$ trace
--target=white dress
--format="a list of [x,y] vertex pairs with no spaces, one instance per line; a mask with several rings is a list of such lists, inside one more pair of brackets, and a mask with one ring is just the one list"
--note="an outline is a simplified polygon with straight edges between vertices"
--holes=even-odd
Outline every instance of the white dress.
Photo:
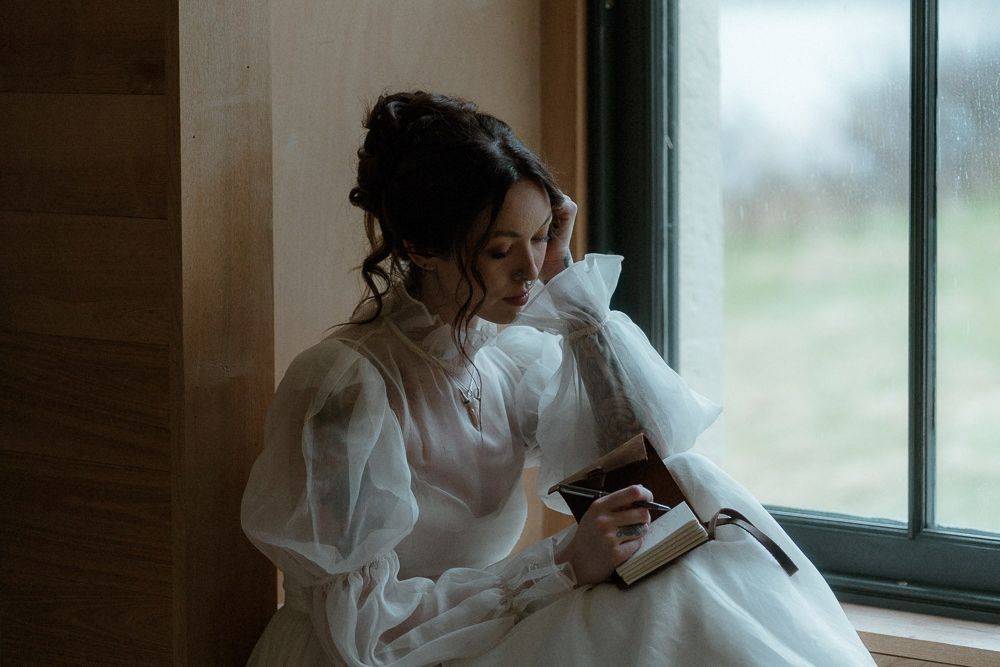
[[[653,350],[637,326],[608,306],[620,269],[620,258],[590,255],[535,291],[516,323],[499,333],[489,323],[478,322],[467,343],[482,381],[482,431],[476,430],[459,394],[471,382],[448,327],[400,289],[393,290],[376,322],[346,327],[297,357],[281,382],[270,411],[265,449],[253,468],[244,497],[241,520],[248,537],[285,573],[286,605],[277,611],[254,650],[251,665],[627,665],[832,665],[874,665],[821,576],[750,494],[702,456],[686,452],[720,409],[690,390]],[[642,423],[703,519],[722,506],[738,508],[784,548],[801,569],[790,578],[758,543],[736,527],[720,527],[717,538],[625,592],[610,584],[577,587],[570,566],[554,564],[554,547],[570,530],[507,557],[523,527],[527,511],[520,480],[524,466],[538,464],[540,491],[598,457],[594,419],[573,352],[574,341],[598,329],[610,342]],[[546,504],[565,511],[558,497],[542,496]]]

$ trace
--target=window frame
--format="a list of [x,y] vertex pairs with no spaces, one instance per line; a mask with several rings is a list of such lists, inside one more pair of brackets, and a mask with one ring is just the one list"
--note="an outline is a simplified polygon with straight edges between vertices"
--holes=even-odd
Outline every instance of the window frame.
[[[794,508],[768,506],[773,515],[817,567],[842,601],[995,623],[1000,621],[1000,535],[972,530],[952,530],[934,526],[935,458],[936,113],[938,0],[911,0],[911,49],[909,367],[909,402],[908,519],[906,524]],[[680,371],[678,331],[678,263],[677,152],[683,149],[683,137],[678,137],[678,0],[587,0],[589,248],[624,255],[627,259],[613,305],[631,316],[671,366]]]
[[[667,138],[675,133],[676,117],[675,96],[666,93],[676,87],[672,33],[677,30],[667,3],[645,0],[635,3],[610,0],[590,0],[587,13],[588,217],[588,249],[618,253],[628,257],[615,296],[615,307],[627,313],[647,333],[653,345],[676,370],[679,361],[678,342],[669,324],[677,320],[677,255],[676,152],[667,147]],[[644,113],[629,113],[638,108]]]

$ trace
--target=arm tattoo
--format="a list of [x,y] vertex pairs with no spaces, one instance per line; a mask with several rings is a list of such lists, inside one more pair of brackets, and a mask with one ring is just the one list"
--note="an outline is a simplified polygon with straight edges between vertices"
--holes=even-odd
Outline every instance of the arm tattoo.
[[571,345],[579,370],[580,376],[590,401],[597,427],[598,450],[605,453],[644,430],[637,411],[626,390],[624,371],[602,327],[576,339]]

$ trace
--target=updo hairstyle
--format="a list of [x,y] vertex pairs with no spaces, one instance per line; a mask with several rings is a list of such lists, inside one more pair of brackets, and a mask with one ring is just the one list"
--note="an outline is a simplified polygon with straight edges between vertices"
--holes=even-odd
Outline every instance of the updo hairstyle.
[[[479,111],[474,102],[418,91],[380,96],[362,124],[368,130],[358,154],[358,179],[348,198],[352,204],[364,210],[364,224],[371,250],[360,267],[368,292],[355,311],[353,322],[371,322],[381,313],[384,297],[394,282],[401,280],[411,290],[419,293],[421,278],[419,267],[409,261],[406,242],[415,254],[455,258],[468,289],[454,324],[457,331],[464,331],[483,301],[473,302],[473,281],[485,292],[484,280],[476,265],[476,259],[494,233],[497,218],[509,188],[520,180],[532,180],[544,189],[554,210],[561,204],[562,194],[542,161],[519,140],[505,122]],[[471,233],[486,216],[486,228],[473,239]]]

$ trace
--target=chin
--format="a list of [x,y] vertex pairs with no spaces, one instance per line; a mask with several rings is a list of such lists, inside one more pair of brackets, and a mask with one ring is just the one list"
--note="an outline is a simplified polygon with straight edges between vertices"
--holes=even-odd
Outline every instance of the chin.
[[495,311],[485,312],[481,311],[476,315],[482,319],[498,325],[504,325],[512,323],[516,318],[520,311],[520,309],[515,310]]

